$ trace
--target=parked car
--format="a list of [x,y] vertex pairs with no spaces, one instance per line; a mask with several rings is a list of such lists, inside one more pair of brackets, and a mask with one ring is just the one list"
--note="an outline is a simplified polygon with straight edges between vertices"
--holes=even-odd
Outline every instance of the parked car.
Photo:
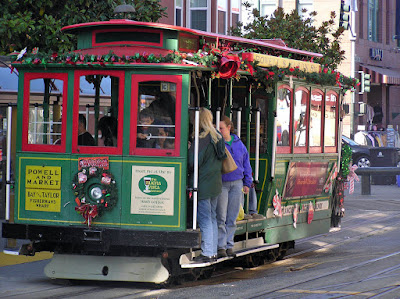
[[[342,143],[349,145],[352,150],[352,165],[356,164],[359,167],[371,167],[371,159],[373,159],[371,152],[371,148],[373,149],[377,149],[380,147],[366,146],[362,145],[349,138],[345,136],[342,136]],[[398,154],[394,158],[395,162],[393,166],[393,160],[385,160],[389,165],[378,165],[383,166],[391,167],[395,166],[400,167],[400,148],[395,148]],[[385,147],[386,151],[389,148]]]
[[342,142],[345,144],[349,145],[352,150],[352,157],[353,165],[355,164],[359,167],[370,167],[371,165],[371,157],[370,148],[372,148],[372,146],[367,146],[361,145],[353,140],[345,136],[342,136]]

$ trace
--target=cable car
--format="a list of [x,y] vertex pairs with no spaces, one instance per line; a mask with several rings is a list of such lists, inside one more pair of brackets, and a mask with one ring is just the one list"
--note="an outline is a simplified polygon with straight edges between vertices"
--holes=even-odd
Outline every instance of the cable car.
[[[15,59],[13,65],[20,73],[15,135],[14,182],[8,173],[6,221],[3,225],[2,237],[29,240],[20,250],[20,254],[31,255],[41,251],[52,251],[54,255],[44,272],[51,278],[131,281],[165,283],[177,277],[206,275],[217,264],[232,260],[254,266],[266,260],[280,259],[296,240],[327,232],[340,216],[334,190],[334,178],[340,164],[342,95],[354,82],[313,62],[320,54],[290,48],[280,41],[261,41],[221,35],[170,25],[122,20],[112,20],[67,26],[62,30],[77,36],[77,50],[66,53],[27,53]],[[257,212],[265,217],[257,219],[238,220],[235,238],[235,257],[224,257],[208,263],[194,263],[193,258],[200,254],[201,234],[196,224],[197,188],[189,188],[188,144],[194,136],[200,106],[212,110],[217,127],[222,115],[230,117],[236,127],[236,133],[249,150],[257,196]]]

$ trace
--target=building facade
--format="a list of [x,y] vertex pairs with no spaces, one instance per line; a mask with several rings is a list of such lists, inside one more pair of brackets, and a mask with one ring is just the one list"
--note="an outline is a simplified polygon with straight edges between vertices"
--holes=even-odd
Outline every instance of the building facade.
[[161,0],[161,5],[167,8],[167,17],[161,19],[159,22],[174,25],[211,32],[221,34],[229,34],[229,28],[236,25],[241,19],[241,0],[165,0]]
[[[338,70],[345,75],[361,79],[361,72],[371,75],[371,91],[367,93],[361,93],[359,88],[354,94],[347,93],[345,100],[349,107],[349,111],[344,120],[343,134],[352,137],[359,131],[367,131],[373,129],[387,128],[391,124],[395,129],[400,130],[400,0],[394,0],[303,0],[250,0],[253,7],[258,9],[262,15],[271,15],[277,7],[282,7],[287,13],[294,9],[306,17],[310,11],[316,11],[317,15],[314,21],[316,26],[324,20],[328,20],[331,11],[335,11],[337,16],[337,24],[339,24],[340,9],[342,2],[351,5],[351,12],[350,29],[345,31],[341,46],[346,53],[345,58]],[[242,13],[244,22],[251,20],[251,14]]]

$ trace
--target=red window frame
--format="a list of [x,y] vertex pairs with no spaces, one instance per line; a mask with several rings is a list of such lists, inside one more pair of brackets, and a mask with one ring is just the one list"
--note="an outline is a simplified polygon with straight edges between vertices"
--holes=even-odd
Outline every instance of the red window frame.
[[[131,80],[132,84],[131,99],[131,126],[130,128],[131,132],[130,147],[129,154],[132,155],[155,156],[171,156],[176,157],[180,155],[181,118],[181,106],[182,84],[182,76],[178,75],[151,75],[133,74]],[[136,148],[137,134],[137,115],[138,101],[139,83],[148,81],[158,81],[174,83],[176,84],[175,131],[175,149]]]
[[[333,146],[325,146],[325,139],[323,144],[324,148],[324,152],[329,153],[336,153],[338,150],[338,146],[337,148],[338,142],[338,130],[339,110],[339,94],[336,92],[332,90],[330,90],[326,92],[325,97],[325,103],[324,108],[325,106],[324,112],[326,109],[326,97],[331,96],[329,95],[334,94],[336,97],[335,119],[335,145]],[[325,132],[325,122],[324,124],[324,134]],[[325,119],[325,112],[324,114],[324,121]],[[325,138],[325,133],[324,136]]]
[[[310,90],[304,87],[297,87],[295,91],[293,93],[293,102],[292,107],[293,105],[292,111],[293,115],[292,116],[292,125],[293,153],[307,153],[307,150],[309,146],[309,122],[310,102]],[[295,146],[295,141],[294,120],[294,108],[295,94],[298,90],[302,90],[303,91],[307,94],[306,101],[306,113],[304,122],[306,125],[306,134],[305,139],[306,141],[305,146]]]
[[[66,119],[67,115],[68,83],[68,73],[26,73],[24,76],[24,83],[23,90],[24,94],[23,101],[23,111],[22,134],[22,144],[21,146],[23,151],[52,152],[56,153],[60,153],[65,152],[66,148]],[[29,117],[30,89],[30,81],[37,79],[55,79],[63,81],[63,85],[62,122],[61,141],[61,145],[47,144],[29,144],[28,141]]]
[[[72,143],[72,153],[100,155],[122,155],[123,137],[123,122],[124,100],[124,92],[125,76],[123,71],[114,71],[110,70],[106,71],[102,70],[82,70],[80,71],[76,71],[74,75],[74,105],[73,110]],[[79,106],[79,95],[80,77],[88,75],[104,75],[111,76],[119,78],[118,107],[118,126],[117,147],[101,146],[78,146],[78,130]]]
[[[278,90],[282,89],[286,89],[290,91],[290,110],[289,129],[289,145],[287,146],[276,146],[276,152],[280,154],[286,154],[291,153],[291,150],[293,142],[293,94],[293,88],[290,88],[290,86],[285,84],[278,86]],[[278,101],[278,99],[275,100]],[[275,142],[277,142],[276,139]]]
[[[318,94],[322,96],[321,109],[321,117],[320,122],[321,120],[320,127],[320,145],[318,146],[311,146],[310,144],[309,152],[312,153],[322,153],[324,139],[323,138],[325,128],[324,127],[325,107],[325,94],[322,90],[318,89],[313,89],[312,91],[311,89],[310,108],[310,113],[311,111],[312,94]],[[309,134],[309,138],[311,138],[311,134]],[[311,121],[311,116],[310,118],[310,123]]]

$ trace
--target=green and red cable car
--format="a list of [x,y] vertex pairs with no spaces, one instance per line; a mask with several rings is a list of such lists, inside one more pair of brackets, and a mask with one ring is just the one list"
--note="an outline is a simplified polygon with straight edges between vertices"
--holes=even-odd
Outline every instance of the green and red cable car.
[[215,263],[197,264],[191,261],[199,252],[201,236],[196,224],[197,189],[188,189],[188,142],[193,138],[200,106],[212,109],[217,124],[222,114],[231,117],[241,138],[249,150],[256,184],[258,212],[266,218],[238,221],[235,239],[236,260],[252,266],[266,259],[280,258],[299,239],[327,232],[340,216],[340,204],[334,191],[336,174],[340,165],[342,96],[355,82],[312,62],[320,54],[288,48],[280,41],[259,41],[220,35],[168,25],[121,20],[111,20],[67,26],[62,30],[77,36],[77,50],[66,53],[27,53],[16,59],[13,65],[19,72],[19,90],[16,120],[14,174],[14,189],[8,189],[7,220],[3,225],[3,237],[30,240],[29,244],[21,249],[20,254],[33,254],[40,251],[52,251],[55,255],[44,272],[53,278],[164,282],[183,275],[209,273],[210,267],[231,258],[218,259]]

